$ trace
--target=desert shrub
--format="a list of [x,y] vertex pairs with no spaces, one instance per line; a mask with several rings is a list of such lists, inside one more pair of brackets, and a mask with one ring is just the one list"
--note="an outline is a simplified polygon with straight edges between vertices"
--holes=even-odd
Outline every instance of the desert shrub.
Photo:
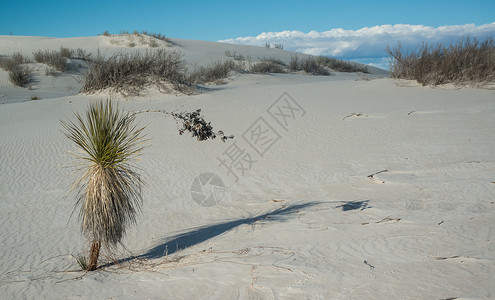
[[245,60],[245,57],[244,56],[240,54],[235,51],[226,50],[225,53],[225,54],[227,57],[231,57],[235,60]]
[[69,48],[66,48],[62,46],[59,51],[60,51],[60,55],[63,57],[70,58],[74,56],[74,50]]
[[309,74],[314,75],[329,75],[331,74],[326,67],[321,64],[316,57],[308,57],[308,58],[302,59],[300,62],[299,68]]
[[155,48],[159,46],[159,45],[156,41],[155,39],[151,39],[148,44],[149,44],[150,47]]
[[28,85],[31,82],[32,78],[32,73],[33,73],[31,69],[25,66],[19,65],[18,65],[14,67],[9,71],[9,79],[13,84],[17,86],[24,87]]
[[481,87],[491,82],[495,82],[495,43],[493,39],[489,39],[483,42],[476,39],[463,38],[450,45],[444,45],[440,44],[432,45],[424,44],[413,50],[409,50],[402,48],[400,44],[394,48],[387,47],[387,51],[390,56],[390,69],[393,78],[399,78],[415,80],[424,86],[429,85],[433,86],[450,83],[461,85],[469,84]]
[[51,67],[44,73],[52,75],[54,74],[53,69],[54,68],[59,71],[63,72],[67,70],[69,66],[69,63],[71,58],[83,60],[87,61],[91,59],[92,54],[80,48],[75,50],[69,48],[61,47],[59,51],[42,50],[38,50],[32,53],[36,62],[46,64]]
[[227,78],[231,70],[235,69],[236,66],[234,62],[230,60],[220,61],[211,64],[205,67],[201,67],[195,71],[190,75],[191,81],[192,82],[201,84],[211,82],[216,82],[222,79]]
[[29,61],[31,60],[27,57],[23,55],[19,52],[15,52],[12,56],[11,58],[14,62],[15,63],[19,65],[22,64],[31,62]]
[[110,36],[111,36],[111,35],[108,30],[105,31],[101,34],[104,36],[108,36],[106,37]]
[[[156,39],[164,41],[168,43],[169,44],[174,44],[171,40],[166,37],[165,34],[157,33],[151,32],[153,33],[149,33],[146,31],[142,31],[142,34],[145,35],[152,37]],[[157,47],[159,46],[157,42],[156,44],[156,41],[154,41],[150,43],[150,47]]]
[[250,67],[250,72],[257,73],[285,73],[284,67],[280,65],[271,61],[265,61],[261,61],[254,64]]
[[79,48],[75,50],[75,55],[74,55],[69,58],[74,58],[84,60],[90,60],[92,55],[92,53],[86,51],[81,48]]
[[333,58],[320,56],[317,59],[320,64],[339,72],[358,72],[369,73],[369,71],[365,66],[361,66],[357,64]]
[[300,70],[299,59],[297,56],[292,56],[288,67],[291,72],[296,72]]
[[355,64],[338,59],[320,56],[316,57],[309,57],[304,59],[300,59],[296,56],[292,56],[289,65],[289,70],[293,72],[304,70],[306,73],[314,75],[331,75],[328,69],[331,69],[340,72],[358,72],[369,73],[368,69],[357,64]]
[[292,56],[289,65],[289,70],[293,72],[302,71],[306,72],[307,74],[316,75],[331,75],[327,68],[320,63],[318,59],[314,57],[310,57],[302,59],[300,59],[296,56]]
[[83,81],[82,92],[91,93],[106,89],[110,89],[126,96],[139,94],[146,86],[153,85],[164,91],[178,91],[187,94],[193,94],[196,90],[194,84],[190,81],[190,77],[186,75],[186,70],[185,63],[178,52],[167,52],[164,50],[159,50],[152,52],[114,55],[106,59],[98,53],[97,57],[89,62],[88,69],[83,74]]
[[63,72],[67,70],[68,62],[68,57],[63,55],[68,54],[67,50],[61,50],[63,49],[68,49],[62,47],[60,51],[40,50],[33,52],[33,55],[36,62],[46,64],[55,68],[59,71]]
[[265,58],[267,57],[263,58],[262,57],[261,61],[271,62],[278,65],[285,67],[287,66],[284,62],[279,59],[270,57],[271,58]]
[[50,66],[47,66],[45,69],[45,75],[48,76],[53,76],[57,75],[57,71],[54,67]]
[[6,71],[11,71],[16,68],[22,64],[30,62],[29,58],[25,56],[18,52],[16,52],[10,57],[1,57],[0,60],[0,68],[4,69]]

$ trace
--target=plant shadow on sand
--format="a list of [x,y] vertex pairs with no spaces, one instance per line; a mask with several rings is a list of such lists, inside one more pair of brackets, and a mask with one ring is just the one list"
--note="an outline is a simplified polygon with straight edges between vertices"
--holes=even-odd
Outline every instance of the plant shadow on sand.
[[270,212],[248,218],[239,219],[222,223],[200,227],[184,233],[175,236],[169,239],[165,242],[149,250],[145,253],[139,256],[139,258],[152,259],[163,257],[168,249],[168,255],[172,254],[178,250],[193,246],[220,235],[238,226],[246,224],[251,224],[256,221],[261,220],[266,221],[276,221],[283,222],[284,218],[299,212],[303,209],[318,204],[318,202],[312,202],[308,203],[289,206],[284,208],[280,208]]
[[224,233],[241,225],[254,223],[256,221],[262,220],[265,222],[283,222],[285,218],[297,213],[306,208],[320,204],[320,202],[310,202],[302,204],[288,206],[279,208],[267,213],[251,217],[234,220],[216,224],[199,227],[183,233],[165,239],[165,242],[149,250],[145,253],[137,256],[133,256],[114,262],[99,267],[102,268],[107,267],[118,263],[123,263],[137,258],[148,259],[156,259],[173,254],[178,251],[201,243]]
[[369,208],[368,204],[370,200],[364,200],[360,201],[349,201],[337,206],[336,208],[340,208],[343,210],[341,211],[359,210],[363,210]]

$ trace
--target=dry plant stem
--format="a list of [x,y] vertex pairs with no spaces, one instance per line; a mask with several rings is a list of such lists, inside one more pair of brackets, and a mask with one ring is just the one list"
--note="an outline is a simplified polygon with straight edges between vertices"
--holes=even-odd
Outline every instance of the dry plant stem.
[[[217,134],[224,143],[228,139],[233,139],[234,135],[226,136],[222,130],[217,131],[219,132],[214,132],[213,128],[210,124],[211,122],[207,123],[201,115],[200,116],[201,108],[191,113],[181,112],[182,113],[169,112],[162,110],[149,110],[141,110],[132,112],[135,115],[141,113],[157,112],[166,115],[172,116],[176,122],[179,133],[181,135],[186,131],[191,132],[193,137],[196,137],[198,141],[206,140],[210,138],[215,139]],[[182,128],[179,128],[179,120],[182,120]]]
[[97,266],[98,259],[100,251],[101,246],[101,242],[96,240],[95,239],[92,243],[92,244],[89,256],[89,261],[87,269],[87,271],[92,271],[96,270]]

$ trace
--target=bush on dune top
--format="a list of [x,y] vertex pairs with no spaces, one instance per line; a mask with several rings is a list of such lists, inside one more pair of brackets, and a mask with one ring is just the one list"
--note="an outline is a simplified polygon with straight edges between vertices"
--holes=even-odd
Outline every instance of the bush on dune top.
[[428,85],[433,86],[450,83],[461,85],[469,84],[481,87],[491,82],[495,82],[495,43],[493,39],[489,39],[483,42],[476,39],[463,38],[455,43],[448,46],[440,44],[433,45],[424,44],[413,51],[402,48],[400,44],[394,48],[387,47],[391,62],[391,72],[393,78],[415,80],[424,86]]
[[118,92],[126,96],[131,95],[137,95],[147,86],[153,85],[164,91],[177,91],[186,94],[192,94],[196,92],[196,88],[187,75],[185,63],[182,59],[181,54],[177,52],[168,52],[164,50],[148,51],[144,54],[137,53],[129,54],[117,54],[112,56],[107,59],[99,54],[89,62],[89,67],[83,74],[83,81],[82,92],[88,93],[92,93],[103,90],[108,89]]

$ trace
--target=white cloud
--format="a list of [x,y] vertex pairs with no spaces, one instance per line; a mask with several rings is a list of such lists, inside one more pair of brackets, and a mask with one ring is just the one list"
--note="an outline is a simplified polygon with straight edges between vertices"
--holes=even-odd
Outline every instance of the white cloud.
[[431,43],[448,43],[457,40],[462,37],[475,37],[482,40],[491,37],[495,37],[495,21],[494,23],[477,26],[473,24],[434,27],[419,25],[398,24],[394,25],[383,25],[371,27],[365,27],[358,30],[345,30],[340,28],[322,32],[312,31],[306,33],[299,31],[264,32],[254,37],[248,36],[222,40],[220,42],[260,46],[264,47],[265,43],[282,44],[286,50],[315,55],[322,55],[363,62],[368,58],[371,64],[374,58],[374,64],[384,67],[383,63],[376,63],[383,60],[387,55],[385,50],[387,46],[396,46],[399,41],[405,47],[416,47],[424,42]]

